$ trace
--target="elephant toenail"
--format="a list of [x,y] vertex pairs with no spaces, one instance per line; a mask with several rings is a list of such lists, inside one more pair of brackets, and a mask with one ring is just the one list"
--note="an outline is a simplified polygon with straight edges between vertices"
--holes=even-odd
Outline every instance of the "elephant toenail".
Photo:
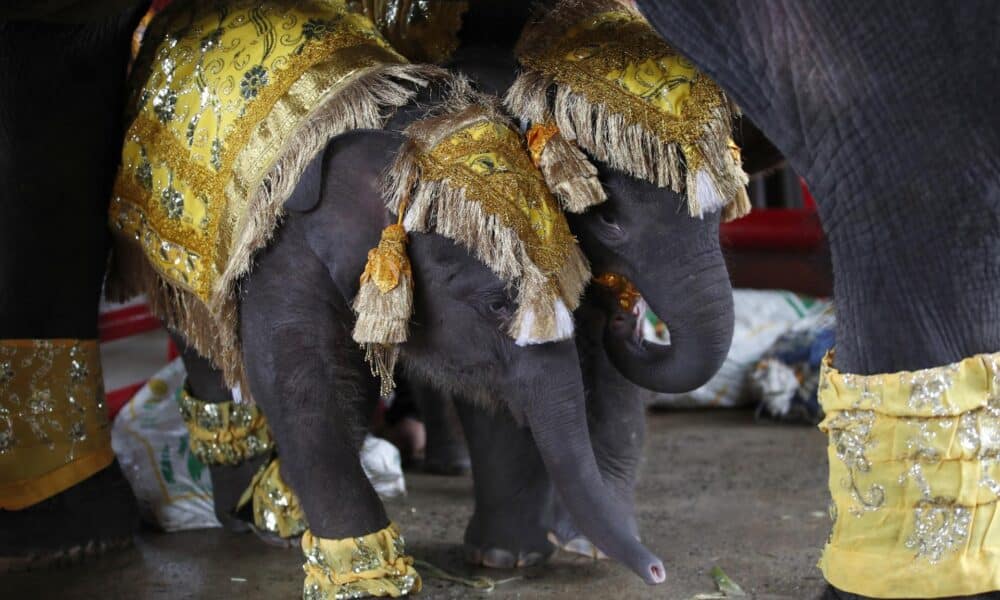
[[562,547],[565,551],[599,560],[607,559],[607,556],[595,546],[586,538],[581,536],[572,539],[565,543]]
[[482,559],[482,564],[487,567],[508,569],[514,567],[516,563],[516,558],[512,553],[505,550],[494,548],[484,551]]
[[530,567],[539,564],[545,560],[545,555],[537,552],[530,552],[525,554],[520,555],[517,562],[517,567]]

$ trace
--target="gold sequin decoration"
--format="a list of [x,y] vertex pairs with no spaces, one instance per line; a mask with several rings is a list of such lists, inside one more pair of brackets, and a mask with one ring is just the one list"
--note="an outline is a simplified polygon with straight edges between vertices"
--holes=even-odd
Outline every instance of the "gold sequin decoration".
[[1000,354],[975,356],[950,365],[910,372],[864,376],[837,373],[832,366],[832,355],[827,356],[820,371],[819,400],[827,416],[819,427],[829,435],[831,514],[837,515],[820,564],[827,580],[841,589],[871,597],[929,597],[973,595],[1000,588],[1000,529],[994,527],[1000,488]]
[[127,133],[110,209],[111,226],[123,236],[139,244],[150,263],[163,277],[207,303],[245,224],[247,201],[287,142],[283,137],[307,117],[309,105],[371,66],[406,62],[377,32],[367,17],[349,12],[343,0],[298,2],[293,9],[274,1],[233,0],[224,4],[185,2],[162,13],[152,23],[133,78],[138,82],[130,106],[133,119]]
[[95,340],[36,339],[32,340],[0,340],[0,508],[13,510],[27,507],[66,489],[108,466],[113,461],[98,345]]
[[193,455],[206,465],[237,465],[248,459],[265,454],[273,449],[273,441],[264,416],[255,405],[241,404],[235,402],[211,403],[199,400],[190,394],[185,387],[181,391],[178,398],[181,415],[189,431],[189,447]]
[[530,259],[546,273],[552,275],[562,269],[575,246],[575,241],[557,203],[525,149],[520,135],[508,126],[492,121],[480,121],[448,136],[426,153],[420,154],[423,179],[434,181],[448,180],[454,187],[467,189],[466,198],[479,202],[486,213],[496,217],[502,225],[513,230],[525,246]]
[[251,502],[254,524],[258,529],[272,533],[286,539],[295,537],[302,534],[308,526],[303,512],[297,497],[280,475],[280,459],[274,458],[260,468],[236,506],[238,510]]
[[302,537],[302,547],[306,560],[303,568],[306,574],[303,590],[303,598],[307,600],[336,600],[369,597],[397,597],[421,591],[422,583],[419,575],[413,567],[413,558],[405,554],[405,544],[395,524],[391,523],[385,529],[360,537],[334,540],[315,537],[308,529]]

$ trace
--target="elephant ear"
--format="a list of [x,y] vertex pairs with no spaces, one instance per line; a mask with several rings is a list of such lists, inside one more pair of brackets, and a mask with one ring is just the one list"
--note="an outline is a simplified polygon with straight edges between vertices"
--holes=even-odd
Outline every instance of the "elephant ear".
[[563,0],[524,30],[516,51],[523,70],[504,98],[509,109],[520,119],[555,129],[559,135],[548,137],[553,148],[538,151],[546,175],[563,173],[549,182],[555,188],[574,189],[576,197],[564,202],[569,210],[596,202],[599,198],[591,193],[592,167],[566,147],[573,142],[596,159],[655,185],[686,193],[690,215],[700,217],[706,212],[722,209],[726,218],[737,218],[750,210],[745,188],[747,179],[731,140],[732,107],[719,87],[658,36],[642,16],[614,0]]
[[[299,178],[296,187],[284,202],[284,208],[288,211],[304,213],[313,210],[320,201],[322,185],[322,174],[323,154],[319,153],[306,167]],[[336,143],[334,139],[331,143]]]

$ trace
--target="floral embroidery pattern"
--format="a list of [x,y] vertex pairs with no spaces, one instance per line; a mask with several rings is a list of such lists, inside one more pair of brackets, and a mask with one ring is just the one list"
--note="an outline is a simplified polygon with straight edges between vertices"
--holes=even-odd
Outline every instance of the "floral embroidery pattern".
[[256,65],[245,73],[240,85],[241,95],[248,100],[255,98],[259,92],[268,82],[268,76],[267,71],[262,65]]

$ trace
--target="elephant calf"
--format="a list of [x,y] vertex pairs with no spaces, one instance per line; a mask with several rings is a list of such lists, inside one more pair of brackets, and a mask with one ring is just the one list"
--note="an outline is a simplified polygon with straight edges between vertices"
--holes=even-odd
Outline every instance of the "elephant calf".
[[[439,70],[409,64],[381,38],[369,21],[336,2],[305,2],[293,9],[260,2],[210,7],[181,3],[153,22],[135,70],[137,81],[110,220],[119,234],[112,285],[121,293],[144,291],[156,311],[183,336],[189,349],[222,369],[221,382],[235,384],[265,412],[271,429],[263,428],[256,407],[212,404],[198,385],[187,391],[184,407],[199,452],[219,469],[280,449],[281,477],[269,467],[257,476],[266,485],[290,484],[309,524],[303,536],[307,597],[353,593],[398,594],[419,588],[419,577],[358,462],[362,414],[375,396],[369,366],[388,390],[397,358],[411,375],[475,399],[504,398],[511,411],[529,425],[555,486],[587,536],[650,583],[664,581],[663,565],[620,524],[621,505],[603,484],[586,431],[584,397],[571,316],[590,272],[562,213],[514,129],[491,100]],[[404,136],[380,130],[390,113],[401,106],[396,123],[407,128]],[[430,111],[412,103],[421,87]]]
[[[733,331],[732,291],[717,237],[720,218],[737,218],[749,209],[743,188],[746,178],[731,145],[730,109],[717,85],[675,53],[639,16],[610,0],[557,2],[533,23],[510,6],[474,9],[465,19],[476,35],[455,52],[448,67],[472,78],[486,91],[505,96],[509,110],[524,123],[531,152],[568,213],[568,221],[596,272],[601,273],[575,313],[577,346],[586,389],[589,432],[604,481],[622,504],[622,521],[633,535],[639,536],[632,503],[641,454],[644,423],[643,388],[667,392],[685,392],[709,380],[726,357]],[[465,535],[467,560],[477,564],[507,568],[535,563],[552,552],[551,538],[566,549],[592,555],[600,553],[581,532],[584,528],[552,494],[531,434],[507,414],[488,414],[461,396],[456,402],[470,448],[475,481],[476,511]],[[641,297],[670,324],[671,345],[644,344],[636,324]],[[496,452],[498,442],[509,450]]]

